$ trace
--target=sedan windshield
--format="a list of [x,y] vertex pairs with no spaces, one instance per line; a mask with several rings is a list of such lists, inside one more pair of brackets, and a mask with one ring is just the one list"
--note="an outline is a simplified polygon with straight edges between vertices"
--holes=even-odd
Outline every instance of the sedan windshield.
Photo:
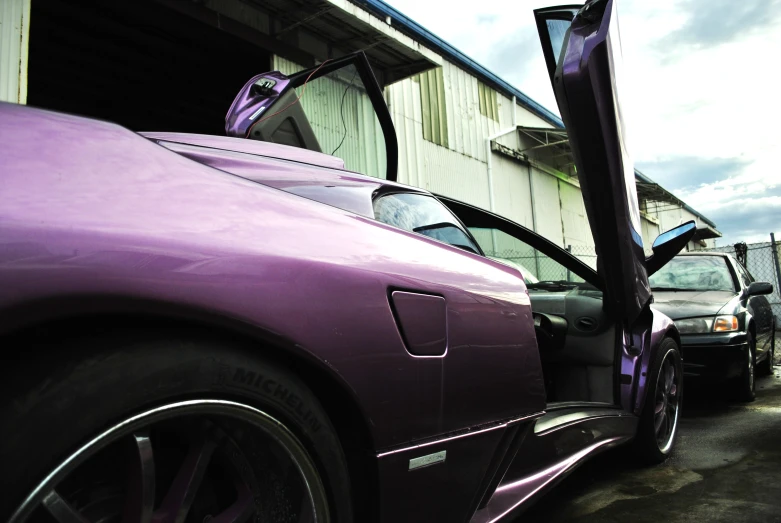
[[674,258],[665,266],[649,278],[652,290],[660,291],[667,290],[727,291],[735,292],[735,284],[730,270],[727,265],[726,259],[720,256],[679,256]]

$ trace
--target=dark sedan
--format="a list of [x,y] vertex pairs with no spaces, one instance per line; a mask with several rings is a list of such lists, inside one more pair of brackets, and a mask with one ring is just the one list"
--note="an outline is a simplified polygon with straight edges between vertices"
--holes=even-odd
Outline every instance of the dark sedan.
[[681,335],[685,375],[696,376],[713,380],[730,380],[734,386],[736,397],[751,402],[755,396],[754,369],[761,374],[770,374],[773,365],[775,320],[766,295],[773,292],[772,284],[765,282],[757,282],[745,268],[730,255],[722,253],[682,253],[649,278],[655,299],[654,307],[673,319]]

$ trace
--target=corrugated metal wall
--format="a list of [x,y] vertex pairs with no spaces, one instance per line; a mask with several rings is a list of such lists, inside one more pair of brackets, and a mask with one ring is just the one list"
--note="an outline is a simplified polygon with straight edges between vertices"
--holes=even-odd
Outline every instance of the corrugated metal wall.
[[0,101],[26,104],[27,88],[27,74],[30,10],[30,0],[0,0]]
[[[386,154],[383,134],[371,102],[355,69],[350,68],[313,80],[304,88],[300,87],[296,90],[301,95],[300,102],[317,138],[323,152],[342,158],[347,169],[376,177],[385,177]],[[303,66],[276,56],[274,60],[275,69],[288,75],[301,71]]]

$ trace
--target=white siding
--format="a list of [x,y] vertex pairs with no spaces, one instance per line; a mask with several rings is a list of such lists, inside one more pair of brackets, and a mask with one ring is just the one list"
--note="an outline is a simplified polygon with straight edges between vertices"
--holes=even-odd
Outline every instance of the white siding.
[[0,101],[25,104],[27,96],[27,74],[30,10],[30,0],[0,0]]
[[[443,72],[448,131],[448,147],[443,147],[423,139],[422,109],[419,83],[411,79],[398,82],[386,88],[386,95],[398,137],[400,154],[399,181],[471,203],[485,209],[489,209],[489,197],[486,156],[486,140],[491,135],[511,127],[513,119],[511,99],[498,94],[499,122],[480,114],[478,80],[452,64],[445,62]],[[593,253],[593,244],[579,187],[514,160],[493,152],[492,163],[495,203],[495,212],[531,229],[534,225],[529,174],[533,173],[536,231],[560,246],[573,245],[573,252]],[[518,105],[517,116],[518,123],[542,127],[552,127]],[[496,140],[512,149],[521,147],[516,135],[512,132]],[[494,246],[494,238],[481,240],[492,246],[489,250],[503,251],[515,249],[501,241]]]
[[[399,166],[398,181],[461,200],[485,209],[489,209],[489,197],[486,154],[487,137],[512,127],[513,116],[511,99],[497,93],[499,122],[480,114],[478,80],[451,63],[443,62],[444,98],[435,102],[446,111],[448,147],[443,147],[424,139],[420,84],[413,79],[402,80],[387,87],[385,93],[396,131],[399,148]],[[552,174],[497,153],[492,153],[492,173],[494,182],[495,212],[539,233],[561,247],[571,246],[572,253],[591,266],[595,266],[594,244],[579,187]],[[643,217],[641,223],[645,250],[650,253],[650,246],[658,234],[696,217],[684,209],[673,209],[658,214],[659,225]],[[520,247],[508,244],[509,240],[489,236],[477,238],[489,251],[502,252],[518,251]],[[541,127],[553,127],[521,106],[516,105],[518,125]],[[518,151],[536,144],[511,132],[496,141]],[[275,57],[275,67],[288,74],[298,71],[302,67]],[[357,138],[349,150],[359,150]],[[542,263],[539,270],[546,272]],[[691,243],[690,250],[698,247]]]
[[563,235],[562,212],[559,196],[559,182],[557,178],[532,168],[536,221],[536,231],[547,239],[560,246],[565,247]]
[[560,180],[558,180],[562,221],[562,230],[564,245],[571,245],[577,253],[580,247],[593,246],[593,241],[582,195],[579,188]]
[[495,212],[530,229],[534,228],[531,204],[531,194],[529,180],[530,167],[494,153],[493,158],[493,172],[495,199]]
[[[347,169],[377,177],[385,177],[386,155],[384,138],[370,99],[363,89],[360,79],[354,72],[348,71],[346,75],[322,77],[311,81],[305,88],[299,86],[300,103],[304,110],[323,152],[330,154],[336,151],[335,155],[343,159]],[[303,66],[275,56],[274,64],[276,70],[289,75],[302,70]]]
[[645,255],[652,255],[652,245],[654,240],[661,233],[659,224],[652,222],[645,217],[641,216],[642,237],[643,239]]

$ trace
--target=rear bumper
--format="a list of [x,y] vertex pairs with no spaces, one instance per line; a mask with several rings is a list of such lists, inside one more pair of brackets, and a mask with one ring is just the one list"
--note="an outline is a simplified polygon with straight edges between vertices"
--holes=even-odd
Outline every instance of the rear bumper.
[[746,332],[697,335],[681,335],[681,341],[684,372],[684,376],[694,376],[709,380],[720,381],[740,376],[743,371],[747,346]]

